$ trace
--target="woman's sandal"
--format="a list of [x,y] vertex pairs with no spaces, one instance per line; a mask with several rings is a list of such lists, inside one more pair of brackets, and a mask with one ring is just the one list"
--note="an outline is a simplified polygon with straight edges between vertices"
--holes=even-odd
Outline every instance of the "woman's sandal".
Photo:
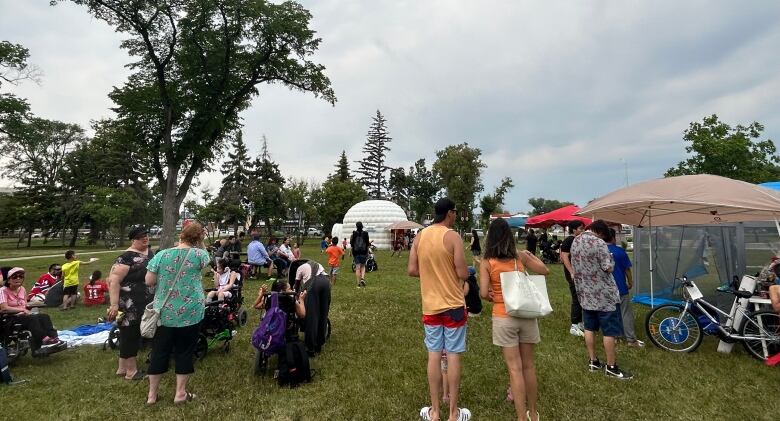
[[188,392],[186,393],[186,397],[184,400],[176,401],[174,399],[174,404],[178,405],[187,403],[196,399],[197,396],[194,394],[190,392]]
[[159,394],[155,397],[155,400],[153,401],[147,400],[145,404],[147,406],[151,406],[156,404],[159,400],[160,399]]
[[133,381],[139,381],[144,379],[148,376],[143,371],[139,370],[137,370],[135,374],[131,377],[130,378],[126,377],[125,378],[126,380]]

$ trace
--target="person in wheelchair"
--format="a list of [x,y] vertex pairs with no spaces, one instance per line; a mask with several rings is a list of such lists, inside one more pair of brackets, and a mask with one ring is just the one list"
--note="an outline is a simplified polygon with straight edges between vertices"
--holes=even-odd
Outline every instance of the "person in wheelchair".
[[221,258],[216,259],[216,270],[214,273],[214,289],[209,292],[206,299],[207,302],[213,301],[215,297],[217,301],[224,301],[233,297],[233,288],[237,281],[237,279],[240,275],[238,271],[234,271],[229,267],[227,259]]
[[27,308],[26,291],[22,285],[24,281],[25,273],[24,269],[20,267],[14,267],[7,271],[7,276],[4,280],[4,285],[0,290],[0,313],[2,313],[5,324],[18,325],[31,333],[30,343],[33,357],[42,357],[65,349],[65,343],[59,340],[50,318],[47,314],[34,313]]
[[[304,319],[306,315],[305,302],[307,291],[305,290],[296,296],[295,293],[288,282],[284,280],[278,279],[272,283],[271,292],[276,292],[280,293],[279,308],[289,316],[293,315],[298,319]],[[267,284],[263,284],[258,292],[258,295],[254,304],[254,308],[260,310],[266,310],[270,304]]]

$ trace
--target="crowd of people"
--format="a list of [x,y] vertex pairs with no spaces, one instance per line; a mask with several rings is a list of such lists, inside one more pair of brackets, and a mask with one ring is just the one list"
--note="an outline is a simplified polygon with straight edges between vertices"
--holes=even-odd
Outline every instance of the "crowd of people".
[[[564,271],[571,295],[571,335],[584,337],[585,353],[588,358],[586,369],[593,372],[601,371],[610,378],[630,379],[633,375],[617,365],[615,347],[618,338],[624,338],[628,346],[640,347],[644,344],[636,337],[629,293],[632,284],[631,263],[625,251],[616,245],[615,232],[604,221],[596,220],[587,227],[580,221],[572,221],[568,227],[570,234],[565,240],[538,238],[532,230],[528,233],[526,250],[517,251],[515,238],[507,222],[500,218],[491,221],[483,246],[476,230],[471,232],[470,249],[474,264],[479,267],[479,295],[492,303],[492,343],[500,348],[509,376],[507,399],[513,401],[518,420],[538,420],[538,384],[535,367],[534,348],[541,338],[537,319],[510,316],[505,308],[500,275],[506,272],[521,271],[545,275],[550,272],[545,263],[537,255],[537,241],[544,241],[546,247],[555,247],[564,266]],[[446,197],[436,202],[434,223],[419,233],[410,253],[408,275],[420,278],[425,346],[428,352],[427,373],[431,405],[422,407],[419,416],[424,420],[468,421],[471,417],[471,410],[458,406],[462,354],[466,351],[467,322],[470,315],[467,302],[469,274],[461,238],[452,228],[457,216],[456,204]],[[601,332],[606,364],[602,364],[596,349],[597,335]],[[442,402],[449,402],[448,414],[443,414]]]

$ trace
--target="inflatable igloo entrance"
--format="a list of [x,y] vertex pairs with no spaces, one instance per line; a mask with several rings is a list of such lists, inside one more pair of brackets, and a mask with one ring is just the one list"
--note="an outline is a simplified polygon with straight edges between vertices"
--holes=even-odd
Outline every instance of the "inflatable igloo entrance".
[[356,228],[355,224],[359,221],[363,223],[364,230],[368,232],[370,239],[378,249],[387,250],[391,250],[391,232],[386,228],[390,225],[397,222],[406,221],[407,217],[403,209],[395,203],[384,200],[368,200],[356,204],[348,210],[345,215],[341,229],[341,234],[349,239],[352,233]]

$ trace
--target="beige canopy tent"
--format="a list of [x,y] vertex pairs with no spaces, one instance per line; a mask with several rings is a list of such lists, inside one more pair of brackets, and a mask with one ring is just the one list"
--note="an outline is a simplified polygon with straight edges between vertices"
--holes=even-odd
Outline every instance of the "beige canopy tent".
[[423,226],[413,221],[399,221],[401,222],[396,222],[386,227],[386,229],[393,231],[394,230],[405,230],[418,229],[423,228]]
[[[749,183],[712,175],[690,175],[646,181],[610,193],[592,201],[578,212],[578,215],[641,227],[681,225],[717,224],[753,221],[775,221],[776,227],[780,235],[780,225],[777,221],[780,216],[780,192],[754,185]],[[650,243],[650,265],[651,305],[653,305],[652,289],[653,281],[653,247]]]

